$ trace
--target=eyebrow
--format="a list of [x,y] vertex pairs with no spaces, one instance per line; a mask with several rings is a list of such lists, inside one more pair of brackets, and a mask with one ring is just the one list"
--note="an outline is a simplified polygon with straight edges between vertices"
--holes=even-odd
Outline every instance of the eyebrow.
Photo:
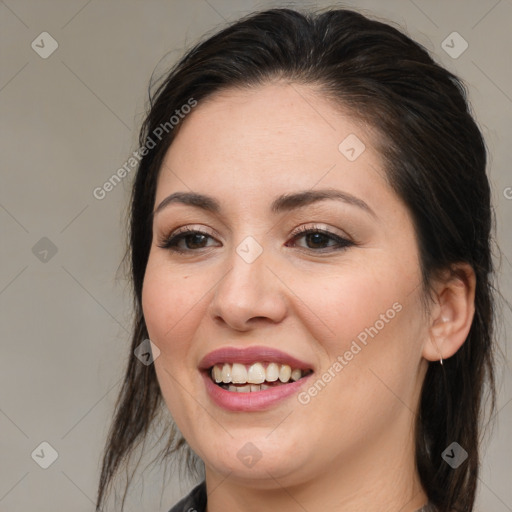
[[[357,207],[376,217],[374,211],[361,199],[346,192],[334,189],[322,189],[320,190],[310,190],[289,194],[284,194],[276,198],[271,205],[271,211],[274,213],[279,213],[304,207],[317,202],[327,200],[337,200]],[[153,213],[154,216],[171,204],[178,203],[193,206],[214,213],[220,213],[221,209],[220,203],[212,197],[202,194],[190,192],[177,192],[168,196],[162,200]]]

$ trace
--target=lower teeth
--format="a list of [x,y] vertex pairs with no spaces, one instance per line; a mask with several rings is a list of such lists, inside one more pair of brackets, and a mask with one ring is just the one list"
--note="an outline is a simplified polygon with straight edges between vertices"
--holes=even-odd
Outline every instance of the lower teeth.
[[229,391],[234,392],[244,393],[262,391],[274,387],[289,383],[283,383],[278,380],[274,382],[267,382],[260,384],[246,384],[236,385],[232,384],[216,383],[216,384],[224,389]]

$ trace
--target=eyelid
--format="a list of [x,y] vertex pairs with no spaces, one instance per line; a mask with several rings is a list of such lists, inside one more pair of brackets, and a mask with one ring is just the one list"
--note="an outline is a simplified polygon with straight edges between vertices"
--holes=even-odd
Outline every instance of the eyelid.
[[350,241],[354,241],[352,236],[350,236],[346,231],[338,232],[342,230],[336,230],[328,225],[319,223],[303,224],[297,228],[292,232],[291,236],[294,237],[308,231],[313,231],[317,230],[324,233],[332,236],[346,239]]
[[184,233],[195,232],[199,232],[207,235],[216,239],[220,237],[212,230],[203,225],[193,224],[187,224],[182,226],[181,226],[165,232],[162,237],[166,240],[174,237]]

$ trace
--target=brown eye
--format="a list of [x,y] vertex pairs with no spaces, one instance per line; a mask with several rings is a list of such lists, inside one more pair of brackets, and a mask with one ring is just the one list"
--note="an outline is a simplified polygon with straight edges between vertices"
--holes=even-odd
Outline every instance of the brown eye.
[[208,237],[206,235],[199,233],[195,233],[181,237],[185,242],[185,246],[189,249],[195,249],[204,247]]
[[341,250],[353,245],[355,245],[354,242],[323,229],[313,228],[305,228],[296,233],[292,239],[293,245],[296,245],[297,240],[304,239],[306,243],[306,246],[302,245],[297,246],[317,252],[323,252]]
[[177,234],[172,234],[161,241],[158,245],[161,248],[180,253],[195,251],[209,247],[208,242],[210,240],[215,240],[208,234],[200,231],[188,229]]
[[330,237],[322,233],[311,233],[306,235],[305,234],[305,239],[308,244],[309,248],[318,249],[316,248],[321,248],[326,244],[328,244],[331,239]]

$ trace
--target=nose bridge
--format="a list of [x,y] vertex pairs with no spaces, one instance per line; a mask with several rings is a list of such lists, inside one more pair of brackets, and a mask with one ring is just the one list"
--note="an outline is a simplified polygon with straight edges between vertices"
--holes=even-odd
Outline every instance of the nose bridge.
[[248,236],[241,241],[234,249],[229,256],[229,264],[230,270],[221,283],[218,290],[218,294],[223,294],[225,299],[231,300],[241,306],[250,307],[261,301],[265,287],[269,292],[268,271],[266,267],[269,257],[268,251],[264,250],[262,245],[258,243],[254,237]]
[[275,322],[280,321],[285,313],[284,297],[278,281],[273,274],[267,267],[270,263],[270,250],[266,250],[253,236],[247,236],[235,247],[229,256],[229,269],[217,286],[211,304],[211,311],[214,317],[222,318],[227,324],[238,329],[243,329],[252,318],[265,318]]

